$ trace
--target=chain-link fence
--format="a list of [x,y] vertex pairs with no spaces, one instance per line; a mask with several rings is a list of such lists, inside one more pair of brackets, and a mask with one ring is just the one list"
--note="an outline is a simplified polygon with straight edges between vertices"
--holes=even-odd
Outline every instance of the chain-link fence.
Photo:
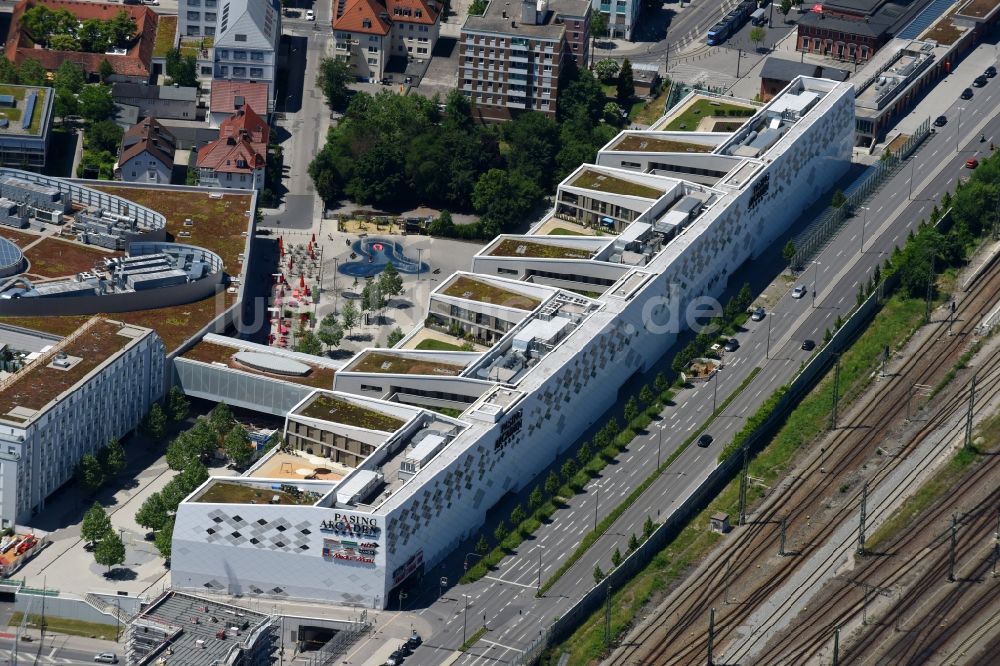
[[854,211],[866,200],[889,178],[896,173],[930,133],[930,120],[928,117],[897,151],[886,154],[855,189],[846,196],[846,200],[842,206],[828,208],[797,237],[793,241],[796,252],[790,263],[792,269],[801,270],[815,256],[821,251],[846,221],[852,217]]

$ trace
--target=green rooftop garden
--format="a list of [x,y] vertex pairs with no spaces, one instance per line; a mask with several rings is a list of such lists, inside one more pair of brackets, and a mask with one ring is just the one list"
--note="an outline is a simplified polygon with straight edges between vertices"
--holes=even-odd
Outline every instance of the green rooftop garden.
[[299,412],[302,416],[372,430],[393,433],[404,425],[404,421],[393,416],[388,415],[327,394],[320,394]]
[[683,152],[708,153],[712,151],[713,147],[709,145],[671,139],[664,139],[630,134],[624,136],[622,140],[615,144],[612,149],[616,151],[668,152]]
[[490,252],[490,256],[567,259],[589,259],[593,256],[593,252],[587,249],[533,242],[520,239],[504,239]]
[[361,356],[353,366],[346,371],[359,372],[448,376],[456,376],[463,370],[465,366],[455,364],[445,363],[419,356],[414,356],[402,354],[393,354],[381,352],[367,352]]
[[642,197],[649,199],[657,199],[664,194],[663,190],[619,178],[588,169],[583,171],[569,186],[621,195]]
[[[0,114],[10,120],[10,125],[4,131],[21,134],[38,135],[41,129],[41,125],[44,114],[46,89],[42,88],[0,84],[0,94],[13,96],[16,101],[16,107],[0,107]],[[25,130],[21,130],[21,122],[26,96],[32,91],[37,92],[37,97],[30,126]]]
[[298,491],[296,487],[286,484],[279,490],[256,485],[216,480],[194,501],[202,503],[247,504],[269,504],[276,495],[279,499],[279,504],[286,505],[312,505],[322,497],[319,493]]
[[165,57],[168,51],[173,47],[176,36],[178,17],[166,15],[158,18],[156,38],[154,44],[153,57]]
[[725,102],[718,102],[710,99],[702,98],[689,105],[680,115],[667,125],[666,130],[671,131],[695,131],[703,118],[710,117],[749,117],[756,113],[756,109],[750,106]]
[[444,289],[442,293],[449,296],[524,310],[534,310],[542,302],[538,299],[505,289],[488,282],[474,279],[464,275],[456,278]]

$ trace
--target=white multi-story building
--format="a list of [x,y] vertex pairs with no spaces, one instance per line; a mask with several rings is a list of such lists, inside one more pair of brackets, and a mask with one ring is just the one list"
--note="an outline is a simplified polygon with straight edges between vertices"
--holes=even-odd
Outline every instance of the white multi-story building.
[[333,28],[335,56],[347,61],[355,75],[364,79],[381,80],[391,57],[420,60],[429,59],[437,41],[440,28],[440,11],[436,3],[425,0],[348,0],[334,4]]
[[221,0],[213,51],[214,65],[213,80],[240,81],[265,83],[268,87],[268,107],[258,111],[265,115],[274,111],[275,79],[277,68],[277,55],[281,32],[280,6],[277,0]]
[[[693,138],[682,132],[623,132],[600,151],[597,165],[583,164],[560,185],[554,218],[602,228],[605,234],[591,238],[539,235],[501,236],[474,257],[472,273],[456,272],[431,293],[427,320],[392,349],[364,350],[334,374],[334,392],[314,392],[299,399],[287,416],[283,447],[263,459],[243,477],[212,478],[181,503],[173,533],[172,585],[247,595],[299,598],[385,607],[406,578],[429,569],[481,529],[488,511],[508,493],[523,490],[597,419],[631,377],[654,366],[686,326],[683,313],[706,297],[720,297],[734,271],[766,250],[810,204],[826,194],[850,165],[854,130],[854,93],[851,84],[801,77],[733,132]],[[477,351],[415,351],[415,341],[448,334],[461,337]],[[275,404],[282,391],[275,385],[253,393],[260,404]],[[309,376],[310,368],[280,360],[281,374]],[[689,141],[703,146],[702,159],[683,147]],[[185,359],[206,373],[218,365]],[[202,378],[202,396],[214,382]]]
[[637,24],[642,5],[641,0],[591,0],[593,12],[599,12],[605,15],[608,25],[608,33],[604,35],[594,35],[596,39],[606,38],[623,39],[630,41],[633,39],[633,33]]
[[165,356],[163,343],[153,330],[95,317],[69,337],[57,343],[0,386],[0,526],[5,527],[24,522],[44,507],[46,498],[73,477],[77,463],[86,454],[94,454],[112,439],[120,438],[135,428],[154,402],[163,396]]
[[177,33],[180,38],[193,37],[214,37],[217,29],[218,10],[219,0],[178,0],[178,26]]

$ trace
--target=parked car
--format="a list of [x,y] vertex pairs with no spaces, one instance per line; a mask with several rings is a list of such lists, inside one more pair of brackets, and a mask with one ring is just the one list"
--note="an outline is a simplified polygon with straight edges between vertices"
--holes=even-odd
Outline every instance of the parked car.
[[420,635],[414,632],[411,636],[407,641],[407,645],[411,648],[415,648],[419,647],[422,643],[422,639]]
[[725,352],[735,352],[739,347],[739,342],[734,338],[730,338],[725,342],[724,347]]
[[764,319],[766,315],[764,308],[758,306],[753,312],[751,316],[751,321],[760,321]]
[[698,438],[697,446],[702,448],[706,448],[712,444],[713,440],[712,436],[708,434],[703,434]]
[[802,342],[801,349],[808,351],[812,351],[816,345],[814,341],[810,339],[807,339]]
[[101,663],[113,664],[117,664],[119,660],[116,654],[111,652],[103,652],[98,654],[94,658],[94,662]]
[[984,75],[988,78],[994,78],[997,74],[997,70],[995,66],[990,66],[984,71]]
[[315,15],[314,10],[310,9],[306,11],[306,20],[309,21],[315,21]]
[[988,82],[987,76],[981,75],[975,78],[973,82],[973,87],[981,87],[985,86]]
[[257,230],[257,235],[260,236],[268,236],[272,235],[273,231],[271,229],[267,228],[261,228]]
[[971,88],[965,88],[960,95],[961,99],[966,100],[972,99],[973,95],[973,92]]
[[797,285],[792,292],[792,298],[797,299],[801,299],[806,295],[807,291],[805,285]]
[[969,169],[973,169],[977,168],[979,164],[977,158],[970,158],[966,160],[965,167]]
[[934,125],[938,127],[942,127],[947,124],[947,119],[946,117],[942,115],[937,117],[934,122]]

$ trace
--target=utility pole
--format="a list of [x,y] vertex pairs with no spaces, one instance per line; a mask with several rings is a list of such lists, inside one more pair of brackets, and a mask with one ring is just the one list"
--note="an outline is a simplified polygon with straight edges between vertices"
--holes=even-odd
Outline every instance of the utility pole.
[[545,547],[539,543],[538,550],[539,550],[538,557],[538,570],[537,581],[536,594],[540,593],[541,582],[542,562],[542,549]]
[[748,450],[745,445],[742,450],[743,454],[743,463],[740,482],[739,497],[739,506],[738,525],[743,526],[746,521],[746,501],[748,481]]
[[611,586],[609,580],[606,590],[605,614],[604,623],[604,641],[606,647],[610,645],[611,637],[610,625],[611,609]]
[[970,386],[970,396],[966,419],[966,423],[964,448],[969,450],[972,446],[972,436],[973,414],[975,399],[977,376],[978,373],[975,373],[972,378]]
[[957,537],[957,514],[953,514],[952,518],[949,554],[949,569],[948,580],[953,583],[956,579],[955,574],[956,559]]
[[839,386],[841,370],[841,354],[837,353],[836,356],[836,361],[834,381],[833,392],[833,398],[830,424],[830,428],[834,431],[837,427],[839,399]]
[[881,358],[881,366],[880,377],[884,378],[886,374],[886,368],[888,359],[890,354],[890,350],[888,344],[884,348]]
[[463,594],[465,601],[463,619],[463,641],[462,645],[464,646],[467,641],[467,619],[468,603],[469,595]]
[[739,79],[740,77],[740,67],[742,56],[742,49],[738,49],[738,56],[736,72],[736,78]]
[[786,537],[787,517],[781,518],[780,533],[779,556],[784,557],[786,554],[785,549],[786,541]]
[[839,666],[839,639],[840,629],[838,626],[834,631],[833,659],[832,666]]
[[731,577],[730,577],[732,565],[732,555],[727,560],[727,564],[725,576],[724,598],[724,602],[727,606],[729,604],[728,595],[730,585]]
[[858,557],[866,555],[865,544],[866,520],[866,509],[868,489],[868,482],[866,481],[863,486],[860,507],[859,534],[859,538],[857,552]]
[[707,646],[707,662],[709,666],[714,666],[713,649],[714,639],[715,609],[711,607],[710,612]]

